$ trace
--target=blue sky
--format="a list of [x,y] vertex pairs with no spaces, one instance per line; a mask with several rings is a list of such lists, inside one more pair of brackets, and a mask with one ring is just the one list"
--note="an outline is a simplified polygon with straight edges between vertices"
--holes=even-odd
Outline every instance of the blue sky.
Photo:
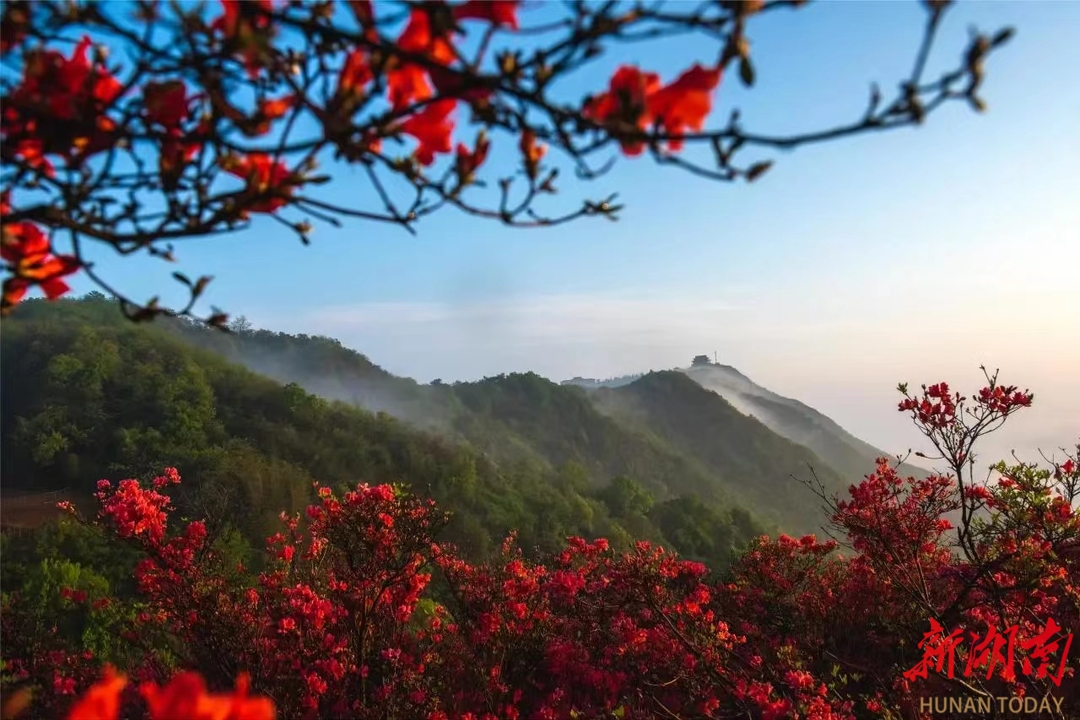
[[[986,449],[990,454],[1067,444],[1080,433],[1080,292],[1075,291],[1080,254],[1080,148],[1075,126],[1079,117],[1080,2],[961,2],[948,13],[930,71],[954,64],[973,24],[987,32],[1015,24],[1016,38],[992,58],[982,95],[990,107],[983,116],[958,103],[939,112],[923,128],[846,140],[780,154],[772,171],[754,185],[714,183],[642,160],[623,160],[606,178],[586,186],[563,183],[563,202],[617,191],[627,207],[618,223],[595,219],[546,230],[515,230],[447,211],[421,223],[414,238],[401,229],[356,221],[337,229],[320,224],[307,248],[266,217],[238,236],[181,244],[179,269],[156,261],[100,259],[99,268],[138,299],[169,288],[171,271],[215,275],[208,300],[265,328],[335,336],[396,374],[448,381],[530,369],[557,380],[579,375],[601,377],[688,364],[691,355],[713,351],[764,386],[816,406],[856,434],[892,452],[911,447],[916,439],[895,410],[895,384],[946,381],[974,390],[982,363],[1002,367],[1003,377],[1036,391],[1037,407]],[[717,94],[716,122],[739,105],[746,127],[765,132],[819,128],[854,118],[864,109],[870,81],[899,79],[909,71],[925,14],[917,2],[833,2],[759,18],[749,26],[759,83],[750,92],[728,77]],[[616,50],[566,90],[575,97],[603,86],[613,67],[631,60],[668,77],[715,52],[709,45],[683,42]],[[324,197],[347,201],[367,189],[339,170]]]

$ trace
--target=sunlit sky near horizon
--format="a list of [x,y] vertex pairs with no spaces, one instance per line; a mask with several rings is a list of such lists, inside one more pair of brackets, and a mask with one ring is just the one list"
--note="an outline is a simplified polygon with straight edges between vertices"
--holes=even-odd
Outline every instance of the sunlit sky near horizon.
[[[398,228],[358,222],[318,227],[308,248],[267,217],[234,238],[195,241],[179,246],[180,268],[156,262],[100,259],[99,268],[138,299],[168,287],[172,270],[216,276],[208,300],[267,329],[334,336],[395,374],[449,381],[531,370],[558,381],[579,375],[600,378],[688,364],[693,355],[713,352],[760,384],[825,412],[854,434],[890,452],[917,446],[914,432],[896,410],[896,384],[947,381],[968,393],[980,386],[979,364],[1002,368],[1002,379],[1036,391],[1036,406],[983,448],[988,456],[1075,444],[1080,426],[1080,141],[1076,131],[1080,115],[1080,2],[961,2],[948,13],[929,70],[950,68],[964,49],[971,24],[987,32],[1014,24],[1018,35],[990,60],[983,92],[990,110],[981,116],[959,102],[935,114],[924,127],[844,140],[780,154],[772,171],[754,185],[714,183],[643,160],[622,160],[611,174],[588,186],[563,185],[564,195],[598,198],[617,191],[627,206],[617,224],[597,219],[544,230],[514,230],[447,210],[420,224],[415,238]],[[823,128],[857,117],[864,109],[870,82],[897,80],[909,72],[925,15],[919,3],[895,1],[823,2],[761,18],[749,24],[759,83],[749,92],[728,77],[718,93],[716,123],[738,104],[746,128],[769,132]],[[665,79],[714,51],[709,45],[684,42],[614,51],[571,91],[602,88],[613,67],[629,60],[660,71]],[[326,196],[344,201],[359,190],[349,170],[337,172]]]

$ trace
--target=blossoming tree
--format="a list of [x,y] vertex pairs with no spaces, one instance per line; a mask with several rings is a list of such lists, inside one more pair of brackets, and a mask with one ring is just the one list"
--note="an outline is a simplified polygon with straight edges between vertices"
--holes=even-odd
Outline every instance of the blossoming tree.
[[[926,78],[926,61],[949,0],[924,0],[928,20],[911,71],[892,98],[874,87],[864,112],[847,124],[779,137],[746,129],[737,111],[709,125],[715,96],[730,75],[752,86],[755,74],[748,29],[759,15],[802,9],[803,0],[724,0],[708,3],[521,4],[515,0],[375,4],[367,0],[292,2],[223,0],[219,9],[146,0],[121,3],[12,1],[3,4],[2,178],[0,182],[4,271],[3,308],[9,311],[34,286],[53,299],[68,290],[64,278],[79,272],[119,299],[128,316],[143,320],[162,313],[189,315],[210,279],[173,274],[191,293],[185,308],[133,302],[89,261],[88,245],[103,244],[123,256],[146,254],[172,261],[177,240],[228,235],[267,215],[307,243],[314,224],[359,219],[398,225],[410,231],[434,212],[448,208],[513,226],[545,226],[587,217],[617,217],[615,196],[573,202],[563,213],[546,214],[543,200],[557,191],[560,166],[593,180],[610,167],[611,147],[720,181],[756,180],[772,163],[760,153],[918,124],[946,102],[961,101],[983,109],[979,92],[987,56],[1010,37],[1011,29],[974,37],[952,71]],[[671,78],[627,64],[587,98],[568,96],[563,80],[583,74],[612,45],[697,35],[716,43],[709,57],[687,58],[687,70]],[[355,204],[337,205],[320,196],[320,167],[353,166],[366,185]],[[506,142],[517,158],[501,169],[485,163],[494,144]],[[704,146],[699,160],[680,153],[686,144]],[[221,327],[226,315],[216,312],[204,320]]]

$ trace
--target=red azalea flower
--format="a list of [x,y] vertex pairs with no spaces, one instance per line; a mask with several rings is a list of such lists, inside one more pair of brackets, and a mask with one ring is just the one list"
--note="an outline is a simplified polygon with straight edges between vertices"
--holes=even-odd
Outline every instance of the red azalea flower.
[[519,25],[517,15],[520,0],[468,0],[462,4],[455,6],[452,11],[454,19],[459,21],[469,19],[488,21],[497,27],[506,27],[512,30],[519,30]]
[[274,194],[245,207],[245,211],[271,213],[288,204],[289,198],[298,183],[293,174],[283,162],[273,160],[270,155],[262,153],[252,153],[238,159],[232,158],[223,163],[224,169],[231,174],[246,181],[248,194],[259,196],[273,192]]
[[428,105],[420,112],[408,118],[401,126],[402,132],[411,135],[419,141],[415,154],[420,163],[426,166],[432,164],[436,153],[450,153],[453,149],[451,138],[454,125],[449,117],[455,107],[455,102],[449,99],[436,101]]
[[188,720],[274,720],[276,714],[273,702],[269,698],[248,696],[250,682],[246,673],[238,677],[234,694],[208,694],[202,677],[198,673],[186,672],[177,675],[163,688],[152,682],[144,683],[139,689],[147,703],[152,720],[171,720],[181,718]]
[[114,720],[119,717],[121,694],[128,682],[125,676],[117,674],[112,666],[106,665],[102,679],[91,687],[77,700],[68,713],[68,720]]
[[[449,65],[455,60],[456,55],[448,38],[433,32],[429,12],[420,6],[411,10],[408,23],[398,40],[397,45],[404,52],[420,55],[439,65]],[[416,64],[406,62],[388,72],[387,79],[390,102],[395,110],[401,110],[413,103],[431,98],[432,90],[427,78],[428,74],[426,69]]]
[[174,80],[161,83],[148,83],[143,91],[147,120],[168,129],[178,128],[189,115],[187,92],[184,82],[180,80]]
[[[712,94],[721,81],[722,68],[708,69],[698,64],[678,77],[674,82],[650,95],[647,101],[648,113],[658,121],[667,133],[680,136],[687,129],[697,132],[703,129],[705,120],[712,109]],[[672,140],[669,144],[670,150],[679,150],[682,146],[682,140]]]

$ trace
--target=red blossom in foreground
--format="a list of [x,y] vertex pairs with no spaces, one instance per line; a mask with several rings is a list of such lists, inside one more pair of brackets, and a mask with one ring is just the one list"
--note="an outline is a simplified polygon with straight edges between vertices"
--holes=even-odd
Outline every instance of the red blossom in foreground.
[[74,704],[68,714],[68,720],[116,720],[119,716],[121,701],[121,693],[127,685],[127,677],[119,676],[111,666],[106,666],[102,679],[87,690]]
[[52,300],[67,293],[70,289],[63,277],[75,273],[81,266],[74,256],[53,254],[49,240],[38,226],[28,221],[9,223],[2,220],[10,211],[7,195],[0,199],[0,256],[13,276],[4,280],[3,287],[2,310],[6,312],[20,301],[32,286],[39,286],[48,299]]
[[173,80],[162,83],[150,83],[144,89],[144,99],[147,120],[168,129],[179,128],[182,122],[189,117],[189,102],[186,85],[181,80]]
[[[203,678],[197,673],[186,672],[175,675],[163,688],[152,682],[143,683],[138,690],[146,705],[148,720],[275,720],[276,714],[273,702],[266,697],[250,697],[248,693],[249,683],[247,675],[241,675],[232,694],[208,694]],[[113,668],[106,666],[103,678],[88,689],[73,705],[67,715],[67,720],[120,720],[121,694],[128,683],[127,678],[117,674]]]
[[367,85],[375,78],[371,69],[366,52],[358,48],[348,54],[342,67],[338,81],[338,92],[346,96],[361,96]]
[[701,131],[712,107],[712,94],[719,85],[722,75],[722,67],[707,68],[698,64],[680,75],[675,81],[651,94],[647,99],[649,111],[659,125],[674,138],[669,143],[669,150],[674,151],[681,150],[683,143],[680,137],[687,131]]
[[470,19],[486,21],[497,27],[504,27],[515,31],[519,29],[517,14],[518,9],[521,4],[520,0],[466,0],[466,2],[454,6],[452,12],[455,19],[460,21]]
[[416,152],[417,159],[423,165],[430,165],[434,162],[436,154],[452,152],[453,148],[452,142],[453,122],[450,116],[456,107],[453,100],[440,100],[427,105],[422,111],[412,116],[402,124],[401,131],[418,139],[418,144]]
[[5,107],[0,113],[0,134],[13,148],[15,155],[52,176],[54,172],[51,164],[44,156],[50,154],[61,154],[70,164],[77,165],[87,156],[102,151],[112,144],[111,134],[117,126],[107,113],[123,89],[120,81],[99,64],[92,63],[88,57],[91,41],[90,37],[82,37],[69,58],[52,49],[35,49],[27,52],[24,61],[22,82],[5,99]]
[[522,135],[519,147],[524,159],[526,173],[531,177],[535,177],[538,171],[539,163],[546,153],[547,149],[546,145],[538,142],[535,135],[531,130],[527,130]]
[[27,0],[12,0],[5,3],[0,20],[0,54],[5,54],[23,43],[26,37],[29,24],[30,5]]
[[140,693],[147,704],[150,720],[169,720],[175,718],[184,718],[190,720],[273,720],[276,716],[274,704],[269,698],[249,696],[249,677],[244,673],[237,679],[235,691],[231,694],[208,694],[203,678],[198,673],[186,672],[177,675],[163,688],[152,682],[140,685]]
[[275,33],[268,14],[274,11],[272,0],[221,0],[223,12],[212,24],[212,28],[221,33],[226,43],[243,57],[248,76],[254,79],[258,77],[262,69],[262,61]]
[[[585,106],[584,115],[610,128],[614,135],[646,131],[655,123],[672,136],[669,147],[673,151],[681,149],[683,143],[679,138],[687,130],[700,131],[712,107],[712,94],[719,85],[722,74],[722,68],[708,69],[700,65],[696,65],[666,86],[661,87],[659,75],[652,73],[645,73],[633,66],[621,66],[612,77],[609,90],[589,100]],[[619,139],[624,153],[631,156],[640,154],[644,148],[643,142],[630,136]]]
[[476,171],[485,161],[491,145],[485,133],[481,132],[478,136],[473,150],[469,150],[464,144],[459,143],[456,150],[457,157],[455,169],[461,184],[465,185],[473,182]]
[[[646,100],[661,87],[659,75],[652,73],[645,73],[633,66],[621,66],[611,78],[609,91],[590,99],[586,104],[583,112],[586,117],[614,128],[624,125],[633,130],[646,130],[653,120]],[[624,152],[628,155],[638,155],[644,150],[644,143],[638,140],[624,139],[620,141]]]
[[[448,36],[432,28],[431,16],[427,8],[418,6],[410,11],[408,23],[397,41],[398,47],[405,53],[413,54],[424,58],[436,66],[448,66],[454,62],[456,54]],[[387,81],[389,100],[395,110],[402,110],[414,103],[431,99],[433,90],[429,78],[429,68],[402,58],[389,72]]]
[[272,213],[288,204],[295,189],[301,182],[293,171],[290,171],[284,163],[267,154],[252,154],[241,157],[229,159],[224,165],[227,172],[246,181],[245,192],[249,195],[260,199],[249,204],[243,212]]

